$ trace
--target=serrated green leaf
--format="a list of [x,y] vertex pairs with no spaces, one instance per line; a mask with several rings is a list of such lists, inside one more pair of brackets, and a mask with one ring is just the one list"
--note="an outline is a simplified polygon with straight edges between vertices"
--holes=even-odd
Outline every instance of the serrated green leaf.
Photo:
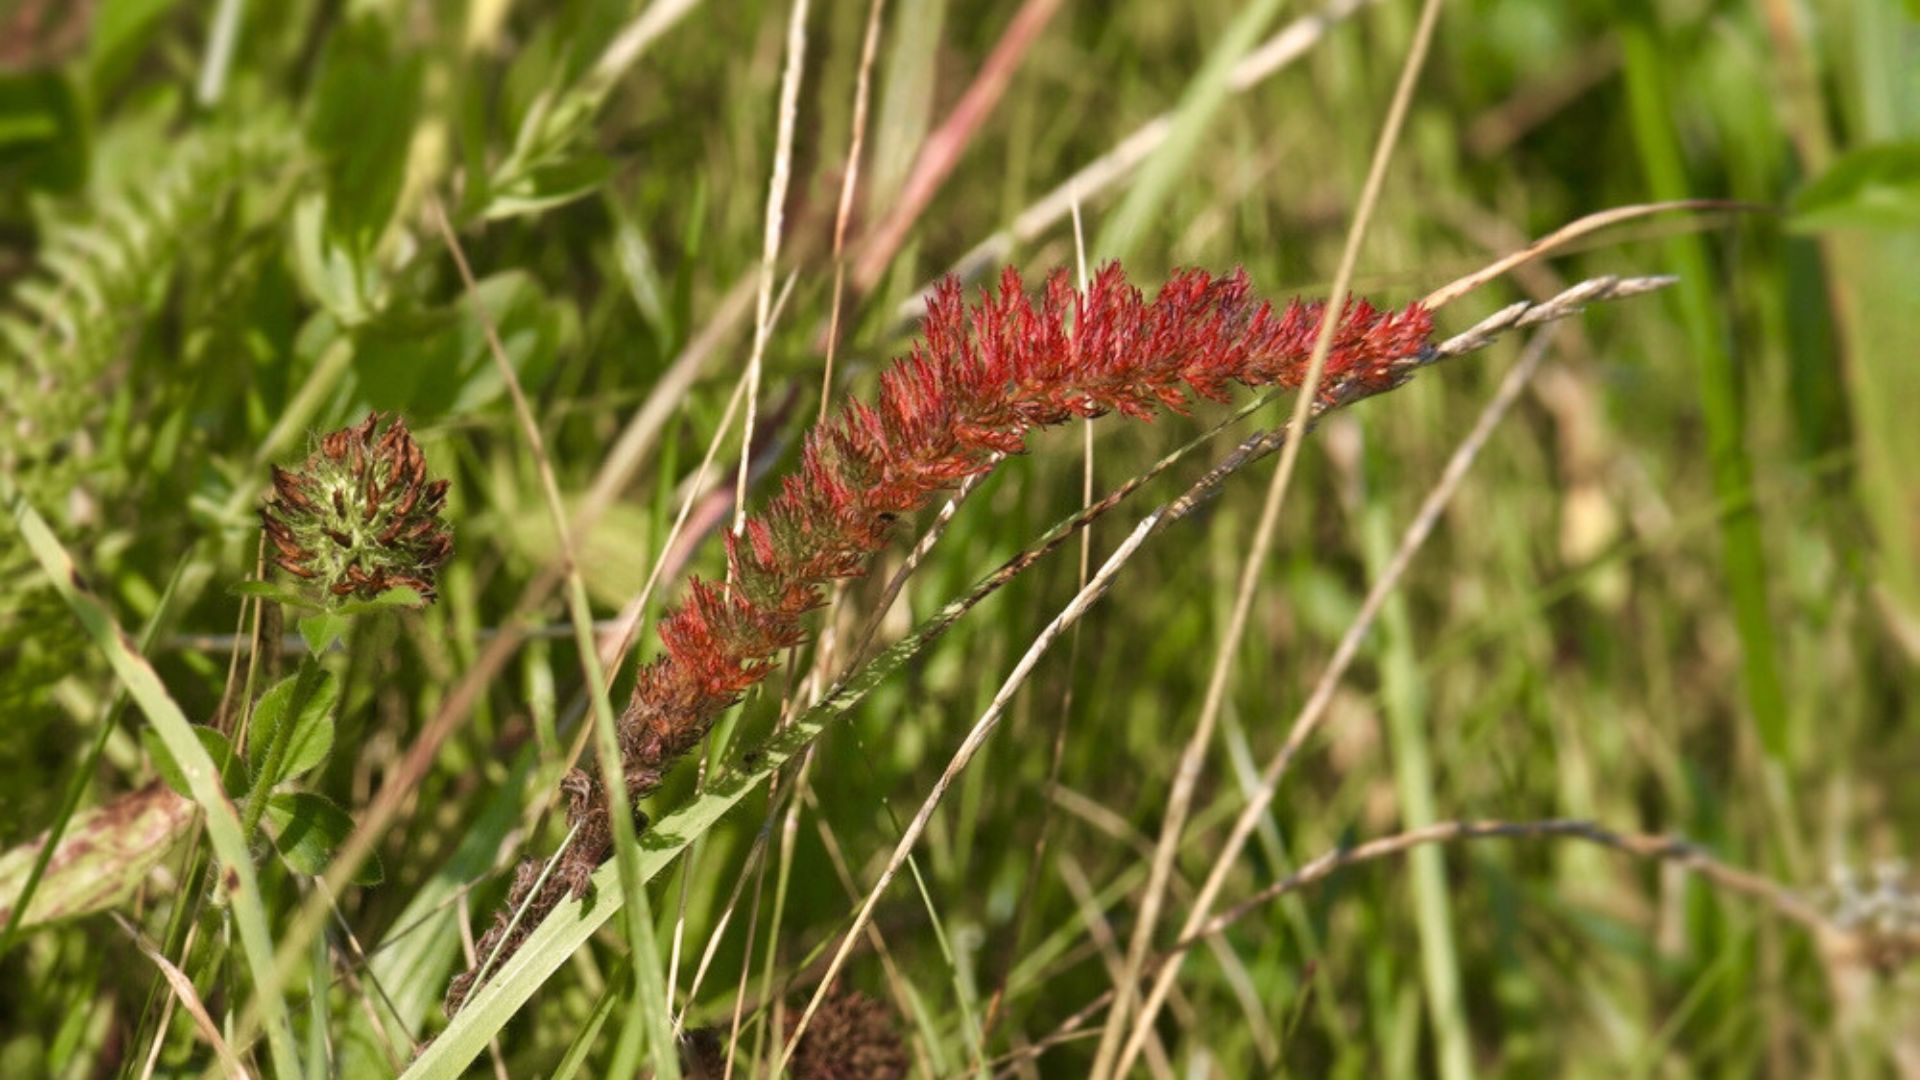
[[[276,847],[292,868],[309,876],[319,876],[324,873],[335,852],[345,841],[355,827],[351,817],[328,799],[313,793],[278,793],[268,799],[265,816],[274,835]],[[383,872],[377,858],[370,858],[353,879],[355,884],[366,885],[376,884],[383,878]]]
[[298,620],[297,627],[311,654],[318,656],[325,651],[344,635],[349,621],[343,614],[328,611],[315,614]]
[[[247,746],[247,760],[263,791],[269,791],[280,783],[297,776],[318,765],[330,751],[333,740],[333,710],[339,689],[331,673],[309,661],[297,675],[285,679],[268,690],[257,703]],[[275,739],[286,739],[283,757],[273,777],[262,773]],[[303,676],[310,681],[297,716],[288,716]]]
[[1879,143],[1859,148],[1839,157],[1825,172],[1807,185],[1793,200],[1793,227],[1802,231],[1836,228],[1920,228],[1920,141]]
[[[214,763],[221,766],[221,784],[228,797],[237,797],[245,793],[249,785],[249,768],[240,755],[233,753],[230,742],[224,734],[210,727],[195,724],[191,730]],[[143,728],[140,733],[140,740],[161,779],[168,787],[185,797],[192,797],[183,771],[157,732],[151,728]]]

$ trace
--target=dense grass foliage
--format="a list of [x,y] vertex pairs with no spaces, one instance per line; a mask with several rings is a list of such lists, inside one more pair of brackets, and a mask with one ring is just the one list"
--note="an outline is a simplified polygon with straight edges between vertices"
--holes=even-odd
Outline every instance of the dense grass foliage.
[[[1320,306],[1291,309],[1283,371],[1232,370],[1224,341],[1257,334],[1232,268],[1275,305],[1328,293],[1423,5],[1407,0],[1233,3],[364,0],[0,0],[0,868],[0,1075],[601,1076],[733,1068],[733,1076],[1082,1076],[1121,1053],[1139,1075],[1920,1075],[1920,889],[1899,860],[1920,848],[1920,483],[1920,11],[1901,0],[1446,2],[1348,290],[1381,306],[1335,336],[1323,390],[1427,342],[1421,297],[1585,214],[1663,199],[1728,203],[1628,216],[1435,309],[1433,340],[1598,276],[1678,274],[1678,284],[1564,320],[1530,360],[1520,333],[1317,420],[1268,538],[1260,526],[1277,440],[1233,456],[1288,414],[1237,385],[1298,387],[1312,363]],[[627,762],[637,829],[611,827],[593,741],[625,758],[619,703],[704,656],[673,751]],[[1196,323],[1099,344],[1116,259],[1145,294],[1192,289]],[[960,312],[1007,265],[1048,289],[1046,327],[969,327]],[[1007,365],[958,384],[892,358],[954,356],[1005,331]],[[1489,402],[1516,393],[1457,487],[1436,485]],[[1057,637],[1044,631],[1116,551],[1112,588]],[[1034,429],[1187,396],[1186,416]],[[440,1006],[457,972],[484,967],[493,981],[451,1022]],[[1437,526],[1400,577],[1395,548],[1436,490]],[[1303,714],[1315,724],[1264,807],[1260,785]],[[1418,322],[1391,356],[1361,356],[1371,320]],[[496,906],[545,890],[553,902],[486,936]],[[1222,460],[1234,466],[1205,502],[1172,502]],[[928,283],[958,279],[923,336]],[[1116,980],[1132,999],[1099,1050]],[[1123,486],[1081,532],[1058,525]]]

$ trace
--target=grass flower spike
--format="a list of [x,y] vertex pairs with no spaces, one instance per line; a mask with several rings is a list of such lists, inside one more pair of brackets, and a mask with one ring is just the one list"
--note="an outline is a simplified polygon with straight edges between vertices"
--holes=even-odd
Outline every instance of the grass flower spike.
[[[1233,385],[1294,388],[1301,384],[1325,306],[1296,300],[1280,310],[1254,296],[1244,273],[1179,272],[1151,301],[1110,264],[1082,296],[1064,270],[1053,273],[1036,301],[1012,268],[971,306],[954,280],[943,283],[930,303],[922,339],[882,377],[874,404],[853,403],[808,435],[798,467],[766,508],[726,541],[731,587],[695,580],[684,603],[660,623],[664,653],[642,669],[618,727],[624,779],[634,801],[655,791],[672,765],[702,740],[721,713],[772,670],[779,652],[805,639],[805,615],[823,602],[823,585],[863,574],[901,517],[1022,448],[1033,429],[1116,412],[1148,420],[1162,407],[1183,413],[1193,398],[1226,401]],[[574,839],[544,882],[539,859],[519,866],[505,906],[476,948],[480,966],[456,978],[448,993],[448,1013],[457,1011],[492,960],[503,961],[566,895],[583,895],[594,870],[611,852],[612,829],[597,772],[575,769],[564,782]],[[1429,347],[1432,319],[1418,304],[1393,312],[1353,300],[1341,312],[1319,393],[1331,403],[1380,392],[1405,380]]]
[[360,424],[328,433],[302,464],[290,470],[273,467],[273,486],[260,513],[275,564],[332,603],[349,599],[369,600],[392,588],[409,587],[430,603],[434,598],[435,573],[452,551],[451,533],[440,518],[449,481],[428,481],[424,455],[399,416],[379,431],[380,414],[373,412]]

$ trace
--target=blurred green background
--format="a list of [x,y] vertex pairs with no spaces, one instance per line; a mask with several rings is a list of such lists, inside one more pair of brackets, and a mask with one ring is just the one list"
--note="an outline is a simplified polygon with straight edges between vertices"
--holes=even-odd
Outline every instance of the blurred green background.
[[[405,412],[451,491],[457,553],[434,609],[359,632],[332,660],[345,684],[336,753],[314,785],[356,813],[502,624],[554,626],[508,657],[381,848],[386,881],[339,896],[340,924],[376,955],[370,971],[347,950],[293,985],[301,1032],[342,1075],[390,1073],[367,1003],[417,1039],[433,1032],[463,909],[476,923],[504,891],[502,850],[549,851],[563,829],[538,814],[579,717],[580,670],[557,596],[516,609],[558,554],[535,469],[433,216],[451,216],[573,507],[618,463],[581,563],[601,617],[640,594],[749,356],[789,5],[601,0],[12,0],[0,12],[0,463],[130,629],[151,624],[151,656],[190,717],[212,717],[226,682],[264,469],[371,407]],[[1418,560],[1228,888],[1229,904],[1321,852],[1429,819],[1587,817],[1617,830],[1677,834],[1830,905],[1836,870],[1868,877],[1916,849],[1920,728],[1920,223],[1920,10],[1909,0],[1457,0],[1447,5],[1359,262],[1356,293],[1400,305],[1586,212],[1658,199],[1732,198],[1750,210],[1644,218],[1526,267],[1440,315],[1449,332],[1502,304],[1602,273],[1678,273],[1679,286],[1569,322],[1523,404],[1499,431]],[[1081,192],[1088,251],[1150,289],[1175,266],[1242,267],[1274,299],[1326,290],[1418,15],[1417,3],[885,2],[845,260],[851,270],[831,393],[860,396],[911,335],[900,308],[939,273],[1074,264],[1063,183],[1164,113],[1167,135],[1144,164]],[[1663,868],[1565,841],[1492,841],[1448,847],[1421,871],[1383,862],[1263,909],[1187,961],[1145,1075],[1920,1075],[1915,972],[1840,955],[1754,903]],[[845,980],[895,1005],[920,1073],[970,1074],[980,1020],[1003,985],[986,1057],[1034,1043],[1108,987],[1256,519],[1265,466],[1143,551],[1068,648],[1050,655],[931,823],[914,884],[896,883],[877,913],[888,957],[859,952]],[[664,943],[685,911],[679,995],[737,885],[745,894],[687,1015],[725,1024],[745,966],[804,991],[854,908],[835,864],[866,885],[1003,674],[1077,587],[1069,549],[974,611],[821,743],[803,810],[762,877],[746,860],[768,809],[757,794],[652,893]],[[1518,348],[1511,341],[1332,419],[1308,445],[1259,594],[1172,893],[1173,923],[1411,514]],[[58,818],[70,784],[99,806],[150,781],[138,709],[114,709],[115,683],[10,529],[0,529],[0,843],[22,845]],[[766,345],[755,504],[818,412],[836,230],[868,4],[842,0],[809,11],[778,278],[792,290]],[[0,1075],[141,1075],[167,991],[129,939],[99,913],[26,929],[0,962]],[[894,637],[1080,505],[1078,431],[1045,435],[972,498],[882,627]],[[610,930],[498,1034],[509,1076],[550,1075],[572,1047],[598,1076],[614,1042],[587,1025],[625,947]],[[944,178],[885,242],[914,174],[993,55],[1011,72]],[[1095,490],[1108,490],[1199,429],[1177,417],[1096,424]],[[181,962],[220,1017],[248,994],[216,908]],[[172,857],[120,909],[157,939],[182,901]],[[160,1075],[196,1075],[212,1057],[177,1011],[155,1048]],[[714,530],[739,456],[738,426],[723,441],[689,527]],[[1093,1044],[1078,1040],[1017,1066],[1025,1075],[1083,1076]],[[720,558],[707,543],[661,584],[647,615]],[[886,573],[848,588],[835,624],[854,634]],[[764,731],[778,707],[780,678],[742,709],[741,731]],[[1284,33],[1306,46],[1283,68],[1239,78]],[[1143,511],[1130,505],[1092,530],[1097,560]],[[267,883],[281,913],[310,885],[279,869]],[[654,815],[689,798],[690,766],[655,800]],[[1057,789],[1046,786],[1060,717],[1069,724]],[[1027,47],[997,54],[1021,19],[1040,21]],[[619,441],[652,408],[655,438]]]

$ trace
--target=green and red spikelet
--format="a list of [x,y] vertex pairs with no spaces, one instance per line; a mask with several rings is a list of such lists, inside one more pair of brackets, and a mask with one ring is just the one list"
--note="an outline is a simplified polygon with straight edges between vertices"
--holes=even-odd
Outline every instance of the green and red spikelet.
[[[634,801],[656,790],[670,766],[702,740],[719,715],[772,670],[779,652],[804,640],[806,614],[823,603],[823,585],[862,575],[900,518],[1021,449],[1033,429],[1114,412],[1149,420],[1161,406],[1183,413],[1193,397],[1225,402],[1233,385],[1296,389],[1303,381],[1325,305],[1295,300],[1279,310],[1253,296],[1244,272],[1217,278],[1197,269],[1179,273],[1150,301],[1110,264],[1082,296],[1064,270],[1050,276],[1037,305],[1011,268],[970,307],[956,281],[943,282],[930,301],[921,340],[883,375],[874,404],[852,403],[807,436],[799,466],[767,507],[727,540],[730,587],[694,580],[684,603],[660,623],[663,653],[642,669],[618,727],[624,781]],[[541,861],[522,862],[504,908],[475,950],[482,966],[498,950],[502,961],[564,896],[584,894],[591,874],[612,850],[606,798],[595,775],[576,769],[563,782],[574,839],[545,884],[536,890]],[[1389,389],[1406,379],[1429,347],[1432,319],[1418,304],[1393,312],[1353,299],[1341,311],[1320,383],[1322,399],[1334,404]],[[455,978],[446,1001],[451,1016],[472,991],[478,968]],[[511,914],[526,908],[508,936]]]
[[273,563],[328,605],[349,599],[369,600],[394,587],[412,588],[426,603],[435,599],[435,573],[451,554],[452,537],[440,516],[449,481],[428,481],[425,457],[400,416],[378,431],[381,414],[371,411],[360,424],[327,433],[304,461],[293,469],[272,468],[273,488],[259,511]]

